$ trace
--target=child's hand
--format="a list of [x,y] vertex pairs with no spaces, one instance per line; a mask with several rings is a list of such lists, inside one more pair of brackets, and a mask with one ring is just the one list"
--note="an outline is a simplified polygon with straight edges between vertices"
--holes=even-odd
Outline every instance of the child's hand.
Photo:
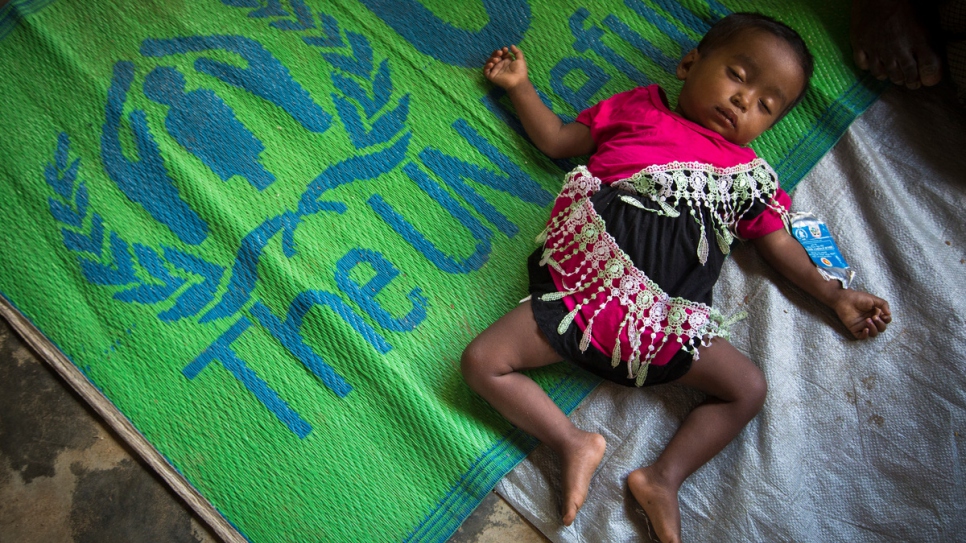
[[838,298],[832,307],[842,322],[856,339],[866,339],[875,336],[884,331],[891,320],[891,314],[888,302],[871,294],[856,290],[842,289]]
[[486,78],[493,83],[507,90],[528,81],[528,72],[523,53],[517,46],[511,44],[510,48],[505,47],[494,51],[484,66],[483,71]]

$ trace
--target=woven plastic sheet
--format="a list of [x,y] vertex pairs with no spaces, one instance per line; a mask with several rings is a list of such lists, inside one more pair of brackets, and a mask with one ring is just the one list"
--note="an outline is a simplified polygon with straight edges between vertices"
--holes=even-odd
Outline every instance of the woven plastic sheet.
[[[779,278],[748,245],[735,249],[715,290],[715,304],[725,312],[747,310],[751,317],[735,326],[732,343],[761,366],[770,385],[765,407],[733,443],[685,482],[680,494],[684,539],[693,542],[794,541],[904,542],[911,541],[954,542],[966,535],[966,332],[966,173],[966,112],[957,107],[949,87],[917,92],[890,90],[859,119],[794,192],[792,210],[810,211],[824,219],[858,275],[853,285],[888,299],[895,320],[885,334],[864,343],[844,337],[833,313]],[[572,527],[560,525],[556,464],[547,448],[541,446],[498,485],[497,491],[555,542],[647,541],[647,519],[625,487],[628,472],[653,462],[700,395],[675,385],[635,391],[605,383],[571,415],[579,427],[600,432],[608,439],[607,457],[592,482],[590,495]]]

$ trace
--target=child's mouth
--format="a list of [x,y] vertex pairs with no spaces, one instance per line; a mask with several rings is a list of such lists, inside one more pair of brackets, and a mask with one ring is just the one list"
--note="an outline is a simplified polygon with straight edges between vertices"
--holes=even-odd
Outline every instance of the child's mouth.
[[717,106],[716,111],[721,118],[726,122],[731,125],[732,128],[736,128],[736,116],[732,111],[718,107]]

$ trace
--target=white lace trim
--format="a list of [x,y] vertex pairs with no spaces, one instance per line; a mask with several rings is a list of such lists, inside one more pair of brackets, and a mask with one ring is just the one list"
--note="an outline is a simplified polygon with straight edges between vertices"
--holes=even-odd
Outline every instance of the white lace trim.
[[757,202],[762,202],[781,215],[787,227],[787,210],[773,199],[778,187],[778,180],[774,170],[763,160],[758,158],[750,162],[727,168],[721,168],[697,162],[672,162],[667,164],[650,166],[628,178],[612,183],[614,187],[649,198],[658,205],[660,209],[648,209],[632,197],[621,197],[624,202],[665,216],[676,217],[680,215],[678,208],[682,202],[688,206],[690,214],[700,227],[701,234],[697,250],[697,256],[702,265],[706,263],[709,253],[708,233],[701,207],[707,209],[713,222],[710,226],[714,232],[719,249],[725,254],[729,253],[731,244],[737,236],[736,227],[738,221]]

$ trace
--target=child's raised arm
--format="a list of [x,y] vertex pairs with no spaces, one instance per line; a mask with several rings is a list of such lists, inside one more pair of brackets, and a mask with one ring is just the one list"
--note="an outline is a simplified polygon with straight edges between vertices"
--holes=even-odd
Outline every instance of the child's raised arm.
[[513,45],[493,52],[483,68],[485,78],[506,90],[528,135],[537,147],[551,158],[566,158],[590,154],[596,149],[588,126],[577,122],[566,124],[541,101],[528,76],[526,62],[522,51]]
[[884,300],[865,292],[849,289],[844,289],[838,281],[826,280],[818,271],[799,242],[784,230],[779,230],[752,241],[758,251],[776,270],[795,284],[834,310],[839,318],[855,338],[862,339],[873,337],[884,331],[891,320],[891,314],[888,303]]

